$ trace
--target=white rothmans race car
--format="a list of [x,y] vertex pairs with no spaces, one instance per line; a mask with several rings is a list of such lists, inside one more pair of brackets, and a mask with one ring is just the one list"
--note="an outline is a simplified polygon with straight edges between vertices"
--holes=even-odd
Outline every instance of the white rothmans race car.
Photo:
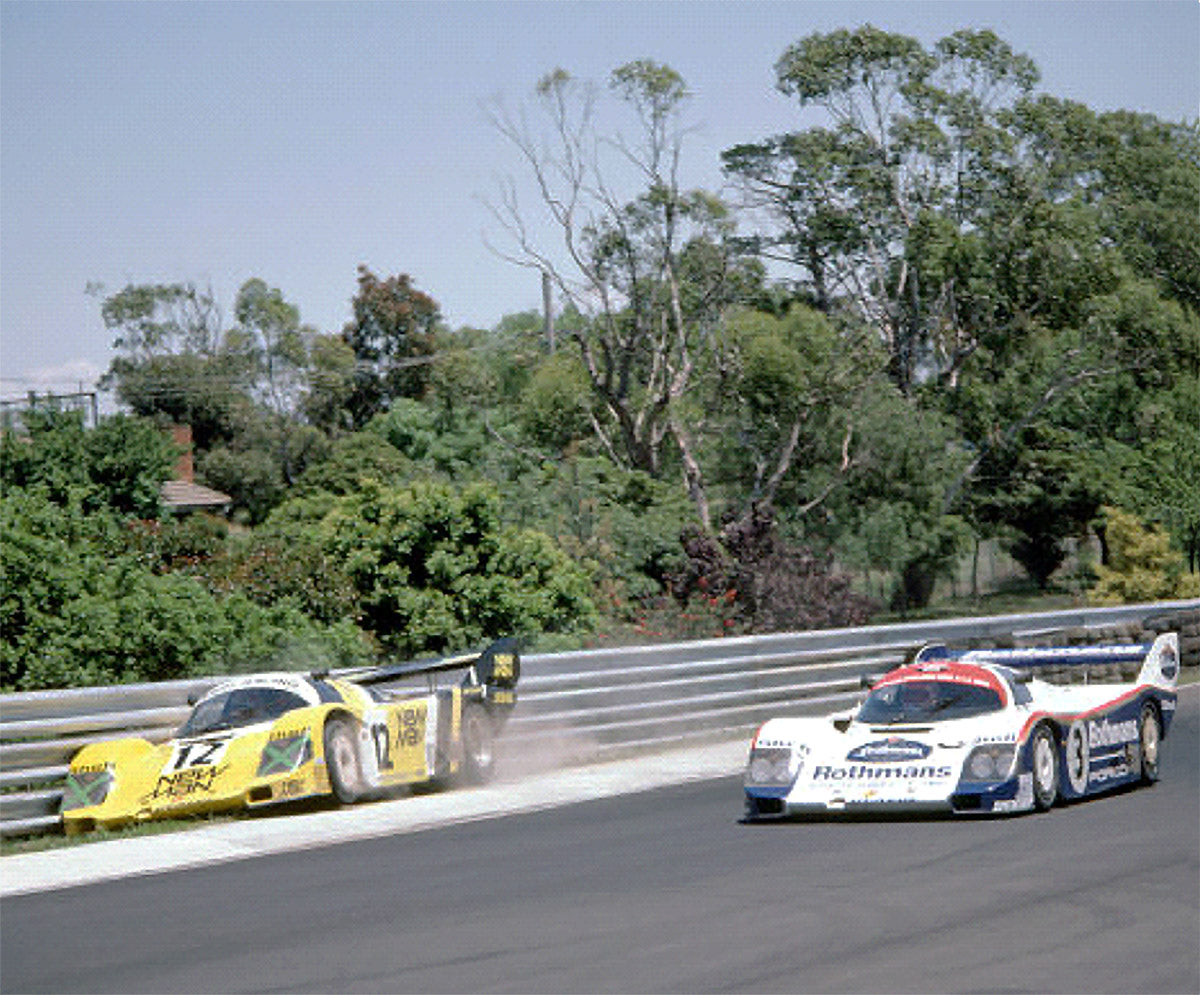
[[[746,817],[750,821],[815,814],[896,810],[966,813],[993,813],[1048,809],[1057,802],[1078,799],[1125,784],[1154,782],[1159,777],[1159,751],[1175,710],[1179,659],[1177,634],[1169,633],[1146,645],[965,651],[926,646],[913,661],[877,679],[860,707],[825,717],[775,718],[764,723],[752,742],[744,777]],[[1037,670],[1082,675],[1078,668],[1139,669],[1132,683],[1075,683],[1058,686],[1033,675]]]

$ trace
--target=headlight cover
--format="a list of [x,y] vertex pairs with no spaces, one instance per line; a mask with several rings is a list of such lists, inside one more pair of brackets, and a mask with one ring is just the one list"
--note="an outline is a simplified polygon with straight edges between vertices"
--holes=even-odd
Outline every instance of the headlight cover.
[[257,772],[257,776],[262,777],[290,773],[313,758],[313,751],[311,739],[307,731],[300,734],[277,738],[268,740],[264,747]]
[[751,752],[744,774],[744,783],[746,787],[790,787],[798,775],[803,760],[796,755],[796,762],[793,767],[794,751],[786,747],[754,747]]
[[92,807],[103,803],[115,780],[109,768],[69,772],[66,779],[60,811],[67,811],[75,809]]
[[1006,780],[1011,774],[1015,753],[1015,745],[1010,743],[993,743],[976,746],[968,756],[963,767],[962,780],[973,782],[992,782]]

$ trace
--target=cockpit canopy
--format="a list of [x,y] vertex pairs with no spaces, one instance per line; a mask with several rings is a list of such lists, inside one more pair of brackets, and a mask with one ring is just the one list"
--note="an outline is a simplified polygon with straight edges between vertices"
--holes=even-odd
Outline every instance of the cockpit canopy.
[[239,728],[273,720],[294,709],[306,707],[311,703],[292,691],[277,687],[255,687],[249,686],[216,693],[202,699],[195,707],[191,715],[179,732],[180,737],[195,736],[218,730]]
[[1004,703],[998,688],[978,683],[915,676],[876,685],[862,705],[857,716],[857,721],[871,724],[926,723],[971,717],[1002,710]]

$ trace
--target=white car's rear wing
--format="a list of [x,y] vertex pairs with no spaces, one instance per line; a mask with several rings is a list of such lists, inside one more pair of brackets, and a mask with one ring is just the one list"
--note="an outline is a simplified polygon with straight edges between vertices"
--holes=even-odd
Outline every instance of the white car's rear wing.
[[953,659],[971,663],[990,663],[1029,673],[1053,669],[1098,668],[1139,668],[1135,680],[1136,684],[1149,684],[1170,689],[1176,686],[1179,673],[1178,633],[1166,633],[1157,637],[1152,644],[1135,644],[1007,649],[949,650],[941,646],[923,648],[915,660]]

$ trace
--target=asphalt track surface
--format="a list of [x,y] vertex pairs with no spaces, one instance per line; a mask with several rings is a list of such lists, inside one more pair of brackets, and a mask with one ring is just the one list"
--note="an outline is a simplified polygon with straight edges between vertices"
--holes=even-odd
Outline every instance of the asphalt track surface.
[[1185,690],[1164,754],[1162,782],[1035,815],[983,820],[830,821],[752,826],[740,824],[740,780],[723,777],[515,815],[288,853],[4,898],[0,913],[0,989],[4,992],[718,992],[1200,992],[1200,694]]

